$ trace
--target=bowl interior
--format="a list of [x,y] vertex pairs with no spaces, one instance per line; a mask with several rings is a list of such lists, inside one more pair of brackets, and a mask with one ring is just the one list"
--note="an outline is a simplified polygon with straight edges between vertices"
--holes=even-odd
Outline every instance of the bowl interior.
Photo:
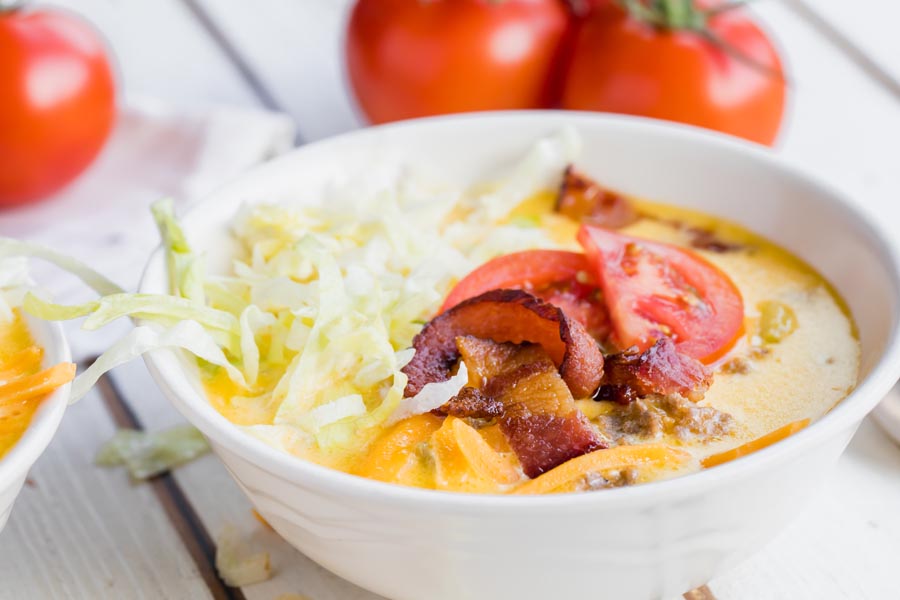
[[[758,454],[767,455],[826,428],[850,428],[874,406],[900,374],[897,337],[900,291],[897,254],[880,229],[833,191],[790,168],[761,148],[698,130],[640,119],[557,112],[484,114],[421,120],[356,132],[304,147],[258,168],[226,186],[184,217],[184,226],[195,248],[217,250],[208,257],[215,269],[227,264],[229,242],[227,224],[242,202],[316,201],[331,182],[346,180],[349,175],[400,162],[459,185],[493,177],[519,158],[535,141],[570,125],[577,130],[584,144],[578,166],[614,189],[644,198],[701,210],[742,224],[797,254],[825,276],[845,299],[857,323],[862,349],[860,384],[855,392],[822,420],[795,437]],[[220,436],[228,423],[211,408],[172,352],[156,352],[148,359],[178,399],[176,403],[207,435]],[[166,279],[162,256],[157,252],[148,264],[141,287],[144,292],[164,292]]]
[[[66,384],[56,390],[44,400],[34,415],[27,429],[17,443],[0,461],[0,485],[5,484],[8,480],[24,473],[34,463],[50,442],[58,427],[68,402],[70,384]],[[35,343],[44,349],[42,366],[46,368],[59,363],[71,361],[71,354],[61,326],[57,323],[53,323],[26,316],[28,326]]]

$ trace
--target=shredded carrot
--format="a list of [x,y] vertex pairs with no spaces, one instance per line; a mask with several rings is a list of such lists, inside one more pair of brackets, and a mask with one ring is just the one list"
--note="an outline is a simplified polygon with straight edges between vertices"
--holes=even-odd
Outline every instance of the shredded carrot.
[[803,419],[788,424],[778,429],[756,439],[742,445],[720,453],[709,456],[703,459],[701,463],[704,468],[710,468],[750,454],[769,446],[784,439],[806,427],[809,423],[811,419]]
[[37,346],[32,345],[17,352],[1,363],[0,364],[0,382],[8,382],[14,379],[31,373],[39,368],[43,355],[43,349]]
[[76,371],[76,366],[72,363],[60,363],[49,368],[34,374],[18,378],[0,386],[0,412],[6,406],[27,401],[36,397],[46,395],[74,378]]
[[541,494],[559,491],[573,491],[578,481],[592,473],[602,474],[609,471],[636,468],[649,468],[678,467],[690,462],[691,454],[662,444],[647,444],[643,445],[621,446],[595,451],[570,460],[551,470],[517,487],[512,493],[517,494]]

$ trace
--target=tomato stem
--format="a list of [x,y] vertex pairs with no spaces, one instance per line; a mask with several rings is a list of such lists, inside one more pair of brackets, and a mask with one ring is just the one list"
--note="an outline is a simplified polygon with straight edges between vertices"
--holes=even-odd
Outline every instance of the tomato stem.
[[740,8],[747,4],[752,0],[734,0],[722,3],[710,8],[699,8],[695,0],[618,0],[620,4],[630,17],[662,29],[674,31],[689,31],[698,34],[719,49],[762,74],[784,80],[783,74],[759,62],[735,48],[714,33],[708,26],[709,19],[721,14]]
[[716,5],[710,8],[699,8],[695,0],[619,0],[619,4],[625,9],[632,18],[652,24],[658,27],[673,30],[707,31],[708,20],[712,17],[739,8],[747,4],[751,0],[734,0]]
[[730,55],[747,66],[763,74],[780,80],[785,82],[787,81],[783,73],[757,61],[739,50],[720,37],[708,30],[704,30],[699,33],[712,44],[724,52]]

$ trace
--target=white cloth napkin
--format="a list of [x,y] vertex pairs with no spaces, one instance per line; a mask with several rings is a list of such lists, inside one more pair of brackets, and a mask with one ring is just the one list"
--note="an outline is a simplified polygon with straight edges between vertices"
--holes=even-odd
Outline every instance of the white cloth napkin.
[[[150,203],[167,196],[175,197],[179,210],[251,166],[290,149],[293,145],[295,128],[291,119],[285,115],[251,109],[214,107],[204,111],[184,112],[152,99],[128,98],[111,139],[96,163],[74,183],[49,200],[30,206],[0,212],[0,235],[39,242],[84,261],[126,289],[135,290],[149,252],[158,244],[158,237],[149,210]],[[89,299],[93,294],[75,279],[52,268],[35,262],[33,270],[40,284],[50,290],[57,301],[69,304]],[[69,340],[76,360],[99,353],[130,326],[126,321],[101,332],[83,332],[75,323],[67,325]]]

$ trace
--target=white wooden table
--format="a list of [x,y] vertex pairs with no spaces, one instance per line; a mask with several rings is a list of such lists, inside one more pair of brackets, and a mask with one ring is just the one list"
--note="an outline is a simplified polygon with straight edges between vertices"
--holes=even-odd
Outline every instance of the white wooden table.
[[[36,466],[0,539],[0,598],[240,598],[273,600],[283,594],[303,594],[314,600],[372,600],[376,598],[316,566],[254,520],[248,503],[216,458],[210,455],[148,484],[130,485],[124,472],[99,469],[92,464],[95,451],[120,426],[159,429],[183,421],[159,394],[141,363],[118,368],[92,395],[70,409],[56,438]],[[297,120],[300,142],[310,141],[360,126],[342,82],[339,35],[347,0],[153,0],[66,0],[57,3],[86,15],[106,33],[118,57],[126,91],[156,96],[185,107],[218,104],[262,107],[287,112]],[[762,0],[754,8],[781,43],[792,73],[792,111],[778,151],[788,159],[845,189],[884,221],[900,224],[900,38],[895,33],[900,4],[886,0]],[[833,476],[807,512],[759,554],[735,570],[684,597],[693,599],[748,600],[795,598],[883,600],[900,597],[900,450],[871,422],[864,423]],[[226,522],[240,527],[259,548],[271,552],[275,575],[270,581],[241,589],[227,588],[213,568],[214,539]]]

